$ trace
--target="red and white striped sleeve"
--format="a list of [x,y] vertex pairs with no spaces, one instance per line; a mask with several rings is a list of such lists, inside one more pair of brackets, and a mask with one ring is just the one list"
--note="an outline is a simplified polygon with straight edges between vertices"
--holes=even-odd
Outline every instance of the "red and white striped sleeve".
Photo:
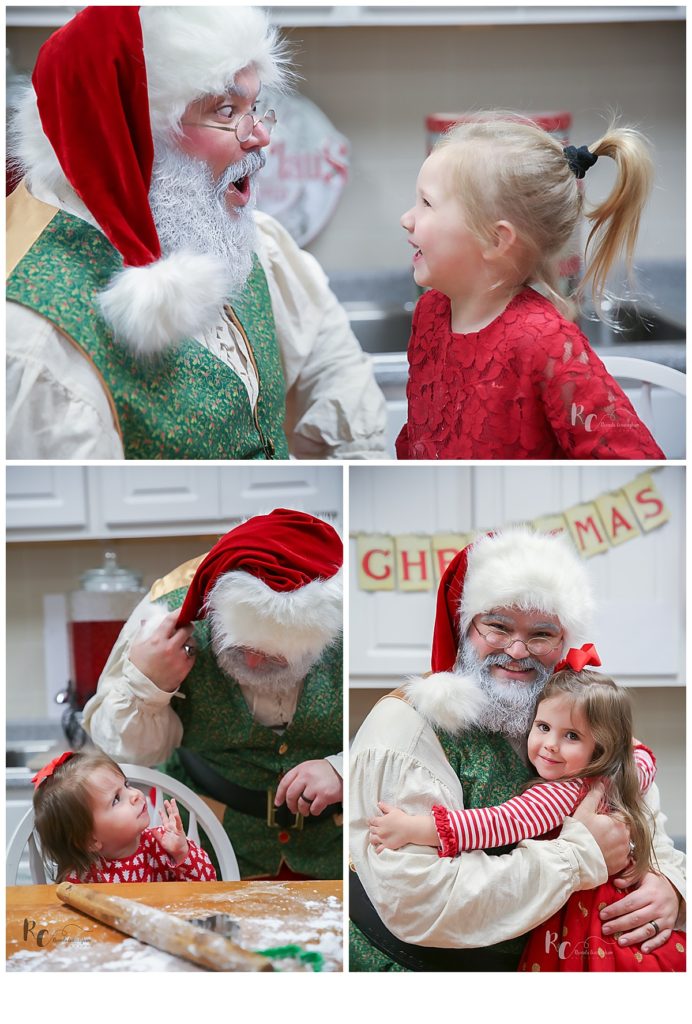
[[652,751],[643,744],[634,739],[634,744],[633,755],[639,781],[640,788],[642,793],[646,793],[654,781],[656,774],[656,759]]
[[434,806],[433,813],[440,843],[439,856],[456,856],[460,852],[493,848],[536,837],[562,824],[576,807],[582,788],[582,779],[575,778],[556,782],[539,783],[502,804],[493,807],[453,810]]

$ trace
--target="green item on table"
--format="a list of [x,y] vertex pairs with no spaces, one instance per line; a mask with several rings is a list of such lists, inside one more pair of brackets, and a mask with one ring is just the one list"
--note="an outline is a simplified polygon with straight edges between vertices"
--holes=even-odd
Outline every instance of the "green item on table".
[[297,959],[302,963],[312,965],[313,972],[320,972],[324,964],[324,959],[321,953],[316,951],[312,952],[303,950],[300,946],[296,945],[285,945],[287,946],[275,947],[263,950],[256,950],[258,954],[274,959],[292,958]]

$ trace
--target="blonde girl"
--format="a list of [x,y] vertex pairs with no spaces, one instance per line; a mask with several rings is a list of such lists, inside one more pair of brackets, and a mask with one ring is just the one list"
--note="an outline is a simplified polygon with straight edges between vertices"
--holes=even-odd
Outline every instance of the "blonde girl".
[[[666,457],[570,316],[587,285],[599,310],[609,272],[621,255],[631,265],[641,214],[652,185],[653,172],[649,144],[635,129],[613,127],[587,147],[566,147],[535,124],[517,116],[492,113],[456,125],[439,140],[418,176],[415,205],[400,218],[413,250],[413,271],[416,284],[429,289],[416,305],[409,345],[408,418],[396,442],[398,459],[533,458],[662,458]],[[559,293],[557,266],[584,215],[590,223],[585,271],[577,294],[571,302]],[[586,209],[581,180],[601,157],[614,160],[617,175],[611,194],[593,209]]]

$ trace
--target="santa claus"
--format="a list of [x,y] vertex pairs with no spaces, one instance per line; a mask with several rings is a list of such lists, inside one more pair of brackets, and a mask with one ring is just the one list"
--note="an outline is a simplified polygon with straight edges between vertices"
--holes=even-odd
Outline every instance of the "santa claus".
[[24,180],[8,201],[7,448],[11,458],[206,458],[263,459],[298,457],[371,457],[383,454],[385,407],[368,358],[364,356],[320,268],[273,219],[254,210],[258,176],[277,115],[262,102],[262,86],[282,89],[290,77],[287,50],[259,7],[87,7],[47,40],[39,54],[30,85],[19,95],[10,128],[10,153]]
[[232,840],[242,877],[342,877],[342,761],[341,540],[330,524],[302,512],[276,508],[270,515],[256,516],[229,531],[209,553],[183,565],[156,583],[125,625],[84,714],[84,725],[94,742],[116,760],[158,766],[199,793],[214,810]]

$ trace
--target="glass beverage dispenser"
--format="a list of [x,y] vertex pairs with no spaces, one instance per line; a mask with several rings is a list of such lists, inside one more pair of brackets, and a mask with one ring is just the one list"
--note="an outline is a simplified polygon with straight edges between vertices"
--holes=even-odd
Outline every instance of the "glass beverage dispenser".
[[103,567],[86,571],[80,578],[81,589],[70,593],[68,604],[68,623],[71,664],[71,678],[67,699],[74,710],[81,711],[89,699],[96,691],[98,680],[123,625],[144,594],[141,575],[117,565],[116,553],[106,552]]

